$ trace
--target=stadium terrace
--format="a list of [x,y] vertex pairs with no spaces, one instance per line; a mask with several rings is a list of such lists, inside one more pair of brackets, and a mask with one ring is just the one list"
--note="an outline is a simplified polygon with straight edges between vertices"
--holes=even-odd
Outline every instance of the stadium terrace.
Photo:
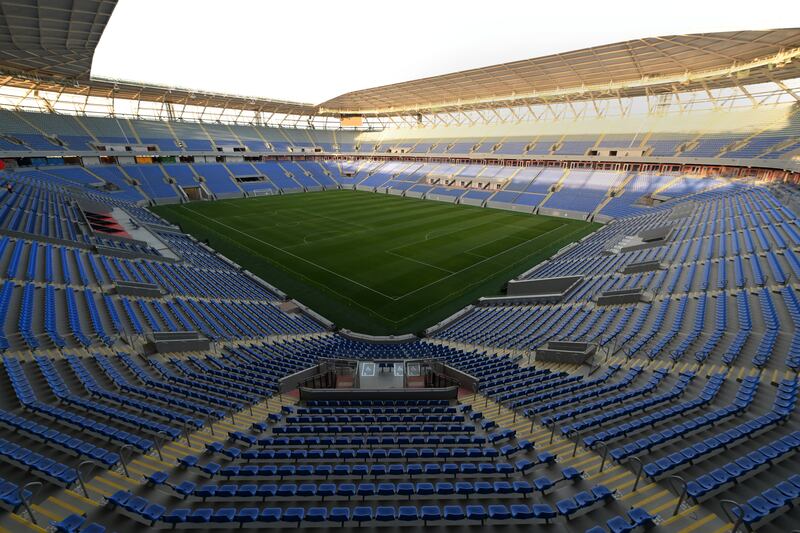
[[71,4],[17,0],[0,27],[0,276],[0,530],[28,532],[362,528],[370,530],[633,532],[790,531],[800,522],[800,427],[797,411],[800,364],[800,106],[800,28],[647,38],[357,91],[317,104],[249,98],[90,78],[91,58],[117,2],[80,0]]

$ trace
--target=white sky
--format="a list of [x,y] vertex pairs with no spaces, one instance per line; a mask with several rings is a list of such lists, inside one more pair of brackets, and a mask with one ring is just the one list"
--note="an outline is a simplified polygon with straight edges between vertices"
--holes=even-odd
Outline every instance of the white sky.
[[317,103],[349,91],[466,69],[637,38],[674,34],[800,26],[800,9],[796,0],[659,0],[548,1],[532,0],[404,0],[397,2],[382,0],[120,0],[94,54],[92,76],[142,82],[215,92]]

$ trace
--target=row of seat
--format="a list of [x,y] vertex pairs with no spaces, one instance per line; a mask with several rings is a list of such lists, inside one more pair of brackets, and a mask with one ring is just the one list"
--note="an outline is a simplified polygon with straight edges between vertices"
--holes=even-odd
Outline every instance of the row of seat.
[[538,369],[534,367],[526,367],[513,374],[501,373],[496,374],[492,379],[482,380],[480,384],[482,393],[494,395],[508,392],[523,386],[533,385],[551,379],[564,377],[569,374],[565,372],[553,372],[548,369]]
[[78,480],[78,475],[76,470],[53,459],[32,451],[24,446],[22,446],[4,439],[0,439],[0,458],[23,469],[43,478],[62,486],[68,487]]
[[[79,407],[91,415],[91,418],[76,414],[60,407],[40,402],[31,385],[18,359],[4,356],[3,364],[18,400],[24,408],[71,426],[106,439],[117,441],[124,445],[130,445],[143,452],[149,451],[153,446],[153,441],[149,438],[116,428],[95,419],[99,417],[124,421],[136,427],[152,429],[160,432],[163,425],[151,422],[143,418],[73,394],[66,385],[50,360],[42,356],[37,356],[35,360],[52,392],[63,403]],[[115,458],[109,455],[109,460]]]
[[[592,379],[585,379],[580,375],[572,375],[568,377],[541,385],[516,391],[515,396],[522,396],[522,399],[515,399],[509,404],[512,409],[516,409],[562,396],[564,397],[559,401],[524,409],[523,413],[527,416],[535,415],[541,412],[557,408],[572,403],[572,399],[578,396],[578,391],[587,391],[591,394],[591,389],[599,386],[607,381],[620,369],[620,365],[611,365],[599,377]],[[499,398],[501,402],[512,393],[507,393]],[[633,372],[638,373],[641,369],[636,370],[630,369],[628,375]]]
[[[272,436],[258,437],[238,431],[227,433],[230,441],[242,442],[251,446],[288,448],[289,447],[303,447],[322,446],[327,448],[334,447],[405,447],[409,446],[422,447],[466,446],[473,447],[483,447],[487,442],[487,437],[483,435],[422,435],[400,436],[308,436],[276,437]],[[260,426],[251,428],[254,433],[263,433],[269,426]],[[271,412],[270,417],[275,414]]]
[[722,451],[742,440],[751,438],[763,432],[776,425],[784,423],[794,410],[797,401],[798,387],[798,378],[782,380],[779,384],[776,399],[772,408],[769,412],[740,424],[735,427],[709,437],[700,442],[669,455],[656,461],[644,465],[643,470],[649,477],[656,478],[701,460],[705,457]]
[[58,521],[51,521],[50,524],[56,533],[104,533],[106,529],[104,526],[96,523],[87,523],[86,517],[76,514],[70,514],[63,519]]
[[[85,367],[80,358],[66,354],[65,359],[85,389],[90,395],[108,400],[120,405],[133,407],[143,412],[154,414],[165,419],[178,418],[173,410],[148,401],[142,401],[130,394],[120,394],[110,391],[99,385],[93,376]],[[105,417],[121,419],[132,424],[168,437],[171,441],[180,437],[182,433],[181,429],[170,424],[166,424],[146,417],[131,413],[77,396],[73,396],[65,392],[63,398],[77,405],[88,407],[92,411],[102,413]],[[37,361],[41,367],[52,365],[52,362],[40,357]],[[57,372],[54,367],[53,371]]]
[[452,407],[437,407],[381,407],[377,408],[371,407],[299,407],[289,411],[301,415],[345,415],[349,414],[362,415],[370,415],[379,412],[385,415],[448,414],[452,414],[456,412],[456,408]]
[[[195,361],[195,365],[202,371],[197,371],[184,361],[174,358],[170,361],[177,371],[182,375],[183,379],[196,380],[199,386],[211,392],[227,390],[227,395],[231,397],[246,403],[253,403],[260,397],[270,397],[277,388],[274,382],[253,379],[230,372],[212,368],[203,362]],[[151,361],[152,366],[161,365],[162,369],[167,367],[158,361]]]
[[23,497],[27,502],[32,495],[32,492],[28,490],[24,490],[15,483],[0,477],[0,508],[4,509],[11,512],[16,512],[23,502]]
[[365,434],[370,433],[454,433],[459,434],[475,432],[475,426],[468,424],[399,424],[393,425],[352,426],[348,425],[314,425],[282,426],[273,428],[273,435],[280,435],[317,434],[326,433],[332,434],[351,433]]
[[[159,522],[172,525],[188,523],[210,528],[226,524],[237,523],[243,526],[250,523],[268,523],[281,522],[299,524],[306,522],[312,523],[327,522],[342,525],[349,522],[361,524],[374,521],[381,522],[423,522],[425,526],[430,522],[446,521],[451,522],[473,521],[483,524],[488,520],[502,522],[511,520],[529,523],[549,523],[561,516],[559,511],[546,504],[513,504],[509,506],[497,504],[487,506],[479,505],[446,505],[442,507],[434,505],[417,506],[381,506],[374,508],[365,506],[328,508],[324,507],[291,507],[284,509],[277,507],[259,508],[255,507],[190,508],[176,508],[171,510],[125,491],[120,491],[107,498],[107,506],[117,508],[131,517],[151,526]],[[571,516],[575,512],[570,505],[565,507]],[[606,499],[606,495],[600,495],[598,499]]]
[[765,490],[760,494],[749,499],[746,503],[733,508],[733,513],[738,519],[736,526],[743,522],[751,532],[758,527],[767,523],[790,508],[797,506],[800,501],[800,475],[793,475],[786,479]]
[[[678,380],[670,391],[625,404],[624,406],[595,415],[570,424],[561,425],[561,434],[566,435],[574,431],[580,431],[603,424],[611,420],[625,417],[663,403],[669,402],[681,396],[695,376],[694,372],[682,373]],[[654,390],[660,380],[657,376],[653,376],[647,384],[638,390],[610,398],[606,401],[599,402],[599,407],[595,406],[592,410],[616,404],[629,399],[643,395]]]
[[[118,442],[124,445],[130,445],[143,452],[151,450],[155,442],[147,435],[140,435],[102,423],[98,418],[126,423],[140,431],[145,430],[160,433],[167,433],[168,426],[148,419],[71,393],[52,361],[42,356],[36,356],[35,362],[53,393],[61,402],[71,407],[76,407],[89,416],[84,416],[62,408],[37,401],[34,395],[26,398],[17,396],[24,407],[44,414],[64,423]],[[107,391],[98,387],[89,390],[95,395],[103,396]],[[114,399],[115,395],[108,393],[107,398]],[[18,371],[22,376],[22,369],[18,366]],[[136,402],[127,405],[139,406]],[[13,360],[18,365],[19,361]],[[30,387],[26,380],[26,386]]]
[[[244,394],[226,387],[222,383],[207,384],[206,381],[211,381],[200,375],[193,378],[180,376],[160,361],[152,358],[147,361],[150,366],[156,370],[163,380],[154,379],[146,374],[140,374],[148,385],[165,390],[176,395],[200,400],[206,403],[218,405],[227,410],[241,410],[246,405],[252,405],[258,401],[257,393]],[[120,353],[118,357],[130,368],[139,366],[129,354]]]
[[426,459],[493,459],[501,456],[508,457],[525,448],[509,445],[500,450],[492,447],[478,448],[389,448],[360,449],[344,448],[276,449],[246,450],[242,452],[237,448],[223,448],[221,443],[216,442],[206,444],[206,449],[213,453],[219,453],[231,459],[241,458],[246,461],[271,460],[330,460],[334,459],[343,460],[383,460],[387,459],[394,460],[403,459],[407,460]]
[[657,423],[683,415],[693,410],[708,404],[715,398],[725,381],[725,374],[715,374],[709,377],[702,391],[694,398],[630,420],[619,425],[607,428],[592,435],[588,435],[582,438],[583,445],[590,449],[597,446],[638,431],[647,427],[654,427]]
[[774,440],[770,443],[744,455],[732,460],[721,467],[686,482],[686,490],[689,497],[698,502],[731,485],[740,483],[759,471],[788,457],[800,449],[800,430]]
[[758,376],[747,376],[743,380],[735,400],[726,406],[684,421],[660,431],[639,439],[622,447],[612,449],[609,453],[614,460],[619,462],[629,457],[645,451],[650,451],[675,439],[696,431],[702,428],[710,426],[720,421],[742,412],[748,408],[754,399],[758,388],[759,380]]
[[[143,409],[157,414],[169,420],[174,420],[198,428],[203,427],[203,420],[197,415],[219,419],[224,416],[224,412],[197,402],[184,399],[176,396],[158,392],[130,383],[124,375],[115,367],[107,356],[96,354],[94,360],[107,377],[121,390],[136,396],[141,396],[149,400],[161,401],[197,413],[193,416],[184,414],[171,408],[162,408],[155,406]],[[142,378],[145,372],[135,374]],[[76,361],[74,358],[69,360]]]
[[118,454],[59,431],[56,429],[13,414],[0,409],[0,424],[5,426],[31,438],[42,442],[50,446],[60,448],[79,456],[83,456],[99,463],[107,468],[114,466],[120,459]]
[[[313,483],[257,484],[253,483],[239,484],[205,484],[200,486],[188,481],[171,486],[175,492],[184,497],[200,498],[204,501],[222,500],[234,498],[238,500],[255,499],[264,499],[277,497],[300,498],[318,497],[322,499],[336,497],[353,498],[408,496],[409,500],[414,496],[451,496],[490,495],[494,496],[507,495],[530,495],[537,489],[542,492],[555,486],[555,482],[542,480],[537,487],[526,480],[513,481],[440,482],[358,483],[327,483],[317,484]],[[157,484],[161,479],[160,472],[147,477],[150,483]]]
[[[582,403],[599,396],[618,391],[624,390],[631,386],[636,378],[642,373],[642,368],[638,366],[633,366],[628,371],[619,381],[592,388],[576,394],[577,389],[573,390],[569,394],[562,398],[555,399],[525,410],[531,414],[535,414],[561,408],[567,406]],[[658,382],[667,374],[662,374],[657,379]]]
[[[606,524],[611,533],[629,533],[641,529],[649,529],[655,526],[658,519],[658,515],[653,515],[642,508],[632,508],[627,513],[627,517],[617,515],[607,520]],[[588,529],[585,533],[606,533],[606,530],[600,526],[595,526]]]
[[555,459],[553,455],[542,456],[546,461],[522,459],[513,464],[507,463],[429,463],[423,464],[413,463],[371,464],[303,465],[274,465],[232,464],[225,466],[212,462],[201,465],[197,457],[189,455],[178,459],[179,465],[184,468],[196,468],[213,478],[217,475],[228,478],[247,477],[273,477],[332,476],[376,476],[397,475],[411,477],[417,475],[433,476],[438,475],[502,475],[509,476],[517,472],[524,472],[540,464],[551,464]]
[[464,421],[464,416],[460,415],[455,415],[425,414],[423,415],[383,415],[379,416],[369,415],[313,415],[289,416],[285,417],[285,424],[400,424],[447,423],[460,423]]
[[699,462],[710,456],[725,450],[729,446],[735,445],[740,440],[751,438],[783,420],[772,412],[768,414],[740,424],[735,427],[707,438],[702,441],[682,449],[667,456],[644,465],[643,470],[648,477],[656,479],[668,473],[674,473],[685,467]]
[[349,399],[347,400],[310,400],[305,402],[306,407],[310,408],[315,407],[360,407],[373,408],[396,407],[400,408],[421,407],[426,408],[430,407],[449,408],[451,404],[446,400],[423,399],[413,400],[369,400]]

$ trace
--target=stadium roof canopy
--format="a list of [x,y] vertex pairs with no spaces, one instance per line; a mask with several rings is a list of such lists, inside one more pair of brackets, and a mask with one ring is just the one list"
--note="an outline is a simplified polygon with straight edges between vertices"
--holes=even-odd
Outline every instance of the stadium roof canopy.
[[94,51],[116,4],[116,0],[78,0],[74,2],[66,0],[39,2],[35,0],[13,0],[0,2],[0,64],[4,70],[22,72],[33,76],[42,75],[57,77],[88,80]]
[[496,65],[351,92],[332,99],[320,105],[321,111],[331,113],[388,114],[474,109],[590,99],[604,97],[628,97],[679,91],[704,90],[728,87],[739,84],[752,84],[800,77],[800,28],[771,30],[726,32],[668,36],[639,39]]
[[475,110],[607,98],[639,96],[714,89],[800,78],[800,28],[680,35],[640,39],[469,70],[346,93],[318,105],[239,96],[90,78],[91,63],[95,48],[116,5],[116,0],[4,0],[0,5],[0,84],[18,88],[70,94],[294,115],[345,115],[386,116]]
[[307,115],[317,113],[317,107],[310,104],[209,93],[199,91],[90,78],[91,64],[95,49],[118,0],[4,0],[0,5],[0,81],[9,86],[26,89],[91,96],[162,102],[209,107]]

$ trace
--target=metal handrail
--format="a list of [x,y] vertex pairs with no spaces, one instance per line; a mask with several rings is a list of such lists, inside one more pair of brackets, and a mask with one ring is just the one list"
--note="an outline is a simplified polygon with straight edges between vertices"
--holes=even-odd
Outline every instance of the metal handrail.
[[601,463],[599,470],[600,473],[604,470],[604,466],[607,458],[608,452],[608,446],[605,442],[600,442],[596,445],[598,446],[602,446],[603,450],[602,458]]
[[92,467],[86,470],[89,472],[97,466],[96,462],[89,460],[87,460],[80,463],[76,469],[77,478],[83,492],[86,498],[90,500],[90,496],[86,487],[85,482],[83,475],[82,469],[86,466]]
[[120,462],[122,466],[124,473],[126,477],[130,477],[130,475],[127,467],[127,463],[128,459],[125,455],[127,453],[132,454],[133,448],[131,444],[126,444],[121,447],[119,452]]
[[673,516],[677,515],[680,508],[683,502],[686,497],[688,492],[688,488],[686,480],[682,477],[678,475],[672,475],[665,479],[671,484],[674,482],[680,483],[681,489],[678,493],[679,495],[677,504],[673,512]]
[[33,524],[38,525],[38,523],[30,506],[29,498],[26,498],[25,493],[30,489],[31,494],[30,498],[31,498],[40,491],[43,486],[42,482],[34,481],[26,484],[18,489],[19,498],[23,506],[29,515]]
[[159,460],[163,461],[163,457],[161,449],[160,442],[161,437],[158,435],[154,435],[153,440],[155,448],[159,458]]
[[571,435],[574,435],[576,440],[575,441],[575,445],[573,449],[572,456],[573,457],[577,456],[576,455],[578,446],[580,442],[580,437],[581,435],[579,430],[577,429],[571,429],[567,434],[567,439],[571,438]]
[[639,466],[636,478],[631,492],[636,492],[641,476],[643,472],[644,465],[640,458],[635,456],[628,459],[631,461],[635,461]]
[[[734,500],[724,499],[720,501],[720,507],[728,520],[733,526],[730,533],[736,533],[743,519],[744,514],[742,506]],[[730,512],[727,506],[729,506],[731,510],[735,509],[739,509],[739,513],[738,517]]]

